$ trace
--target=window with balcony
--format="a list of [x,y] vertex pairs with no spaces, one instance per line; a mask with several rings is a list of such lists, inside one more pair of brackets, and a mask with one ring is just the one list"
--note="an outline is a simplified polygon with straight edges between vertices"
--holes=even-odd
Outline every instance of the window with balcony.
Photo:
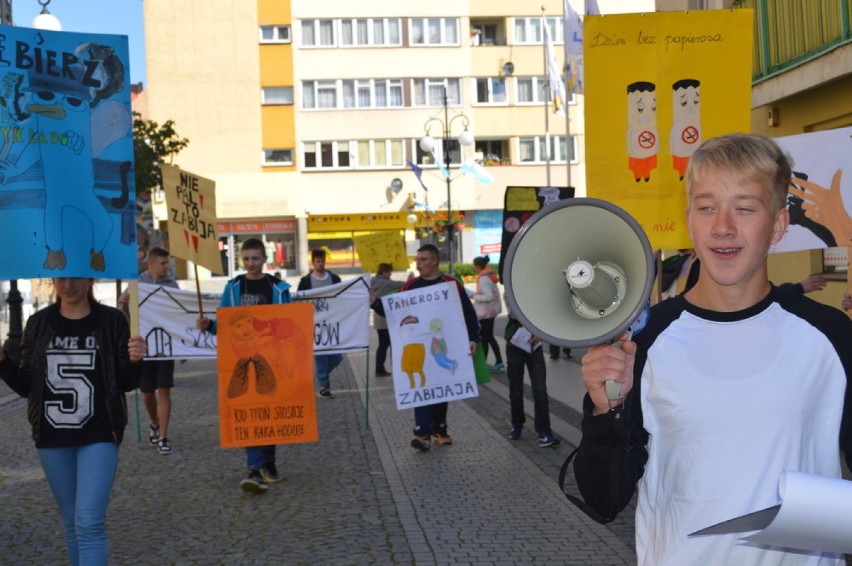
[[260,34],[260,43],[291,43],[291,27],[288,25],[267,25],[265,26],[260,26],[259,32]]
[[410,45],[428,46],[451,45],[460,45],[459,34],[459,18],[411,18],[410,23]]
[[263,105],[289,105],[293,104],[293,87],[264,87],[261,92]]
[[510,164],[508,146],[508,139],[477,139],[474,146],[476,155],[483,165],[506,165]]

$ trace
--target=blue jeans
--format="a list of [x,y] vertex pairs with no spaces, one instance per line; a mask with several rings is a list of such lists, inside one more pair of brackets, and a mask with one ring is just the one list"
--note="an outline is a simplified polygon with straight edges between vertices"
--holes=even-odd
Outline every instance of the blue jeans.
[[435,433],[447,434],[447,428],[446,421],[448,406],[446,401],[441,403],[417,407],[414,409],[415,419],[415,425],[414,434],[422,436],[430,436]]
[[105,524],[106,511],[118,463],[118,445],[107,442],[71,447],[37,449],[39,458],[52,493],[58,505],[65,530],[66,545],[71,566],[96,566],[108,564]]
[[524,376],[524,367],[528,370],[533,394],[535,429],[538,434],[551,433],[549,413],[549,399],[546,386],[546,369],[542,346],[529,353],[507,342],[506,346],[507,362],[507,375],[509,382],[509,392],[511,412],[511,421],[514,427],[523,425],[526,419],[524,408],[523,382]]
[[315,378],[321,388],[329,388],[329,376],[332,370],[336,368],[342,361],[342,354],[332,354],[330,355],[314,355],[314,372]]
[[275,462],[276,449],[276,445],[266,445],[264,446],[254,446],[246,448],[247,466],[249,470],[260,471],[268,461]]

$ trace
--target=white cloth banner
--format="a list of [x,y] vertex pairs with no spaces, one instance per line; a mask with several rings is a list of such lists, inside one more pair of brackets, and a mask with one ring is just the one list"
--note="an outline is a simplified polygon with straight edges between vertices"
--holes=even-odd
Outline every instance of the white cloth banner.
[[359,278],[317,289],[292,292],[293,302],[313,302],[315,307],[314,322],[314,355],[342,354],[355,350],[369,349],[369,310],[370,294],[369,289],[370,275],[364,273]]
[[382,300],[391,341],[392,370],[396,403],[399,410],[477,396],[478,391],[472,359],[469,353],[469,342],[461,304],[456,285],[451,283],[441,283],[426,287],[384,296]]
[[[141,282],[137,285],[139,289],[139,311],[140,333],[146,339],[149,359],[196,359],[216,357],[216,337],[195,327],[195,323],[198,317],[198,300],[196,292]],[[206,294],[201,296],[204,313],[213,314],[220,304],[221,294]]]
[[[141,335],[147,340],[149,359],[189,359],[216,358],[217,337],[194,327],[198,314],[198,301],[196,292],[151,284],[139,283],[139,314]],[[355,279],[319,289],[292,293],[294,302],[311,301],[315,307],[314,344],[314,355],[340,354],[369,348],[369,274]],[[205,314],[213,313],[220,306],[221,294],[203,294],[202,303]]]

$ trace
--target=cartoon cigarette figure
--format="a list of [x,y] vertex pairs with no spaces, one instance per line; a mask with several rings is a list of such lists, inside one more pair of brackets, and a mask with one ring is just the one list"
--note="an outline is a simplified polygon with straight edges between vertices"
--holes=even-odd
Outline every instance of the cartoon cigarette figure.
[[627,150],[629,161],[629,168],[633,173],[634,178],[637,183],[642,179],[646,182],[650,181],[651,171],[657,167],[657,154],[659,150],[659,143],[656,119],[656,102],[655,83],[640,81],[627,85],[628,116],[627,139]]
[[701,142],[700,105],[700,81],[693,79],[683,79],[673,83],[673,124],[670,136],[670,147],[673,167],[678,173],[681,181],[684,177],[686,168],[690,157]]
[[434,319],[429,324],[430,330],[433,334],[430,351],[437,364],[444,369],[449,369],[453,375],[458,367],[458,363],[456,360],[449,358],[447,344],[443,334],[443,321],[440,319]]
[[425,354],[426,350],[425,345],[420,339],[419,334],[419,320],[414,316],[408,315],[401,321],[400,335],[404,342],[400,365],[401,370],[407,374],[411,388],[415,388],[414,373],[420,374],[420,387],[424,387],[426,383],[426,377],[424,371]]

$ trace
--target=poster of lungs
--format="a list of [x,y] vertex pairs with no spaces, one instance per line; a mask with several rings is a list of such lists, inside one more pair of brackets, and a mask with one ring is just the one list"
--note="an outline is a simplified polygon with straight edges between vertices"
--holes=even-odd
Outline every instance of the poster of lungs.
[[772,248],[771,252],[782,252],[852,245],[852,126],[832,130],[775,138],[781,147],[791,156],[793,164],[793,181],[788,191],[787,206],[790,216],[790,226],[783,239]]
[[619,205],[636,218],[647,234],[654,248],[671,249],[692,247],[685,224],[686,197],[683,179],[688,159],[703,140],[732,132],[750,132],[750,107],[753,31],[753,11],[745,9],[587,16],[584,21],[585,94],[587,194]]
[[457,286],[448,282],[385,296],[382,300],[391,340],[392,371],[396,404],[399,410],[478,396],[478,392],[472,360],[469,354],[469,342]]
[[0,235],[10,253],[0,255],[0,279],[50,277],[136,278],[137,274],[133,146],[127,37],[123,36],[54,32],[21,27],[0,27],[0,140]]
[[223,448],[310,442],[318,442],[318,433],[313,381],[313,362],[312,331],[314,322],[312,305],[306,303],[219,308],[216,312],[218,344],[217,358],[219,389],[220,443]]

